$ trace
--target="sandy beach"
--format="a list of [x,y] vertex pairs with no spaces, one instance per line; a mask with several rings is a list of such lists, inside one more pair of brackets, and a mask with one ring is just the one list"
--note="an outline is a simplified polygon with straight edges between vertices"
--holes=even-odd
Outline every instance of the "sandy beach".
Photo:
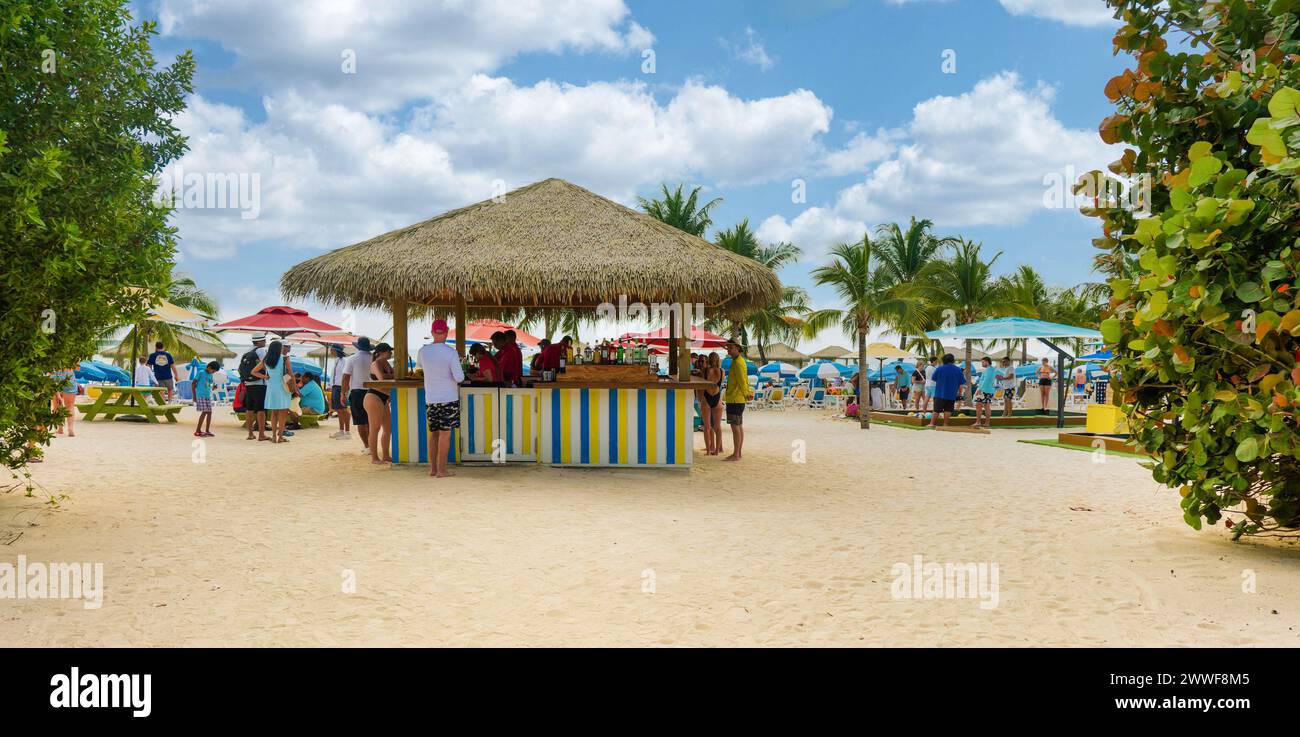
[[[456,479],[430,480],[420,468],[372,467],[356,441],[331,440],[328,429],[302,431],[287,445],[247,442],[228,414],[220,412],[199,463],[192,446],[193,410],[184,410],[179,426],[79,422],[77,439],[58,438],[33,474],[41,489],[35,499],[13,491],[0,499],[0,560],[103,562],[106,589],[100,610],[67,600],[6,600],[0,608],[0,646],[570,645],[1091,646],[1300,646],[1300,546],[1278,541],[1231,542],[1222,527],[1197,533],[1181,523],[1176,494],[1158,487],[1136,460],[1021,444],[1018,439],[1054,437],[1052,430],[996,431],[990,436],[877,427],[866,433],[824,411],[755,412],[747,416],[747,457],[739,465],[699,456],[691,471],[573,470],[541,467],[461,468]],[[984,609],[975,598],[895,598],[893,565],[910,563],[923,561],[998,564],[998,606]],[[791,460],[799,441],[806,443],[806,463]],[[49,494],[66,495],[55,508],[44,501]]]

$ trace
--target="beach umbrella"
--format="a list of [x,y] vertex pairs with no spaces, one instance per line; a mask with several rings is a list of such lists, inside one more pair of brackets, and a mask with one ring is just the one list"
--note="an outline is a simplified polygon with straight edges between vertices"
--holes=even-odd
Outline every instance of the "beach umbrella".
[[[467,344],[490,343],[492,333],[515,330],[517,343],[522,346],[536,347],[541,339],[500,320],[488,319],[477,319],[469,321],[466,331]],[[457,336],[456,328],[448,332],[448,342],[453,341]]]
[[877,371],[869,371],[868,375],[868,379],[872,381],[879,381],[887,378],[891,378],[895,375],[894,368],[900,365],[904,370],[904,372],[910,379],[911,373],[916,368],[916,364],[912,362],[900,361],[892,361],[887,364],[882,365]]
[[[732,363],[732,359],[729,357],[721,359],[720,366],[724,372],[728,372]],[[747,362],[747,375],[756,375],[761,371],[751,362]]]
[[81,361],[78,368],[74,373],[77,379],[85,381],[111,381],[109,373],[104,371],[89,361]]
[[757,369],[757,373],[766,375],[771,374],[771,375],[794,376],[799,373],[799,368],[788,363],[772,361]]
[[[704,348],[718,348],[725,347],[729,341],[729,339],[698,327],[692,326],[688,339],[690,347],[695,349]],[[626,333],[619,339],[641,341],[659,345],[667,345],[669,336],[669,328],[662,328],[657,330],[644,333]]]
[[115,381],[120,384],[130,382],[131,380],[131,374],[120,367],[98,361],[91,360],[82,362],[84,364],[88,364],[107,376],[106,381]]
[[271,306],[263,309],[252,315],[213,325],[213,330],[227,332],[268,333],[283,337],[301,333],[307,333],[317,335],[342,335],[346,333],[342,328],[311,317],[307,311],[287,306]]
[[828,361],[817,361],[805,367],[797,373],[800,379],[823,379],[836,378],[850,374],[855,370],[851,367]]

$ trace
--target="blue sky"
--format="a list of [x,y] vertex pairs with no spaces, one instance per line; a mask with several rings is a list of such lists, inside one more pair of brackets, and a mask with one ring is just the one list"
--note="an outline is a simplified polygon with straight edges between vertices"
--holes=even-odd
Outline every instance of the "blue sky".
[[[594,0],[372,3],[344,0],[323,6],[232,0],[210,4],[158,0],[136,3],[140,16],[161,20],[160,59],[191,47],[198,58],[196,93],[179,123],[191,139],[191,151],[179,164],[187,172],[258,176],[256,218],[245,208],[184,208],[176,214],[182,243],[181,266],[217,295],[227,318],[276,302],[279,273],[304,258],[492,196],[494,186],[513,188],[549,176],[562,177],[628,204],[665,182],[695,184],[724,199],[714,219],[723,228],[746,217],[766,240],[791,240],[806,251],[802,263],[781,273],[784,281],[812,288],[806,275],[834,241],[852,239],[881,222],[931,217],[941,234],[961,234],[1002,253],[998,273],[1031,263],[1054,285],[1090,280],[1095,224],[1072,210],[1043,207],[1044,176],[1102,167],[1119,154],[1096,139],[1096,125],[1110,109],[1101,88],[1124,64],[1110,53],[1114,25],[1100,0],[773,0],[709,2]],[[378,333],[384,316],[360,313],[356,329]],[[833,306],[833,294],[811,288],[816,306]],[[794,180],[805,182],[806,203],[790,200]],[[643,72],[646,48],[654,51],[654,73]],[[830,332],[804,348],[845,339]],[[355,59],[355,74],[342,68],[348,53]],[[955,59],[955,73],[945,73],[945,58]]]

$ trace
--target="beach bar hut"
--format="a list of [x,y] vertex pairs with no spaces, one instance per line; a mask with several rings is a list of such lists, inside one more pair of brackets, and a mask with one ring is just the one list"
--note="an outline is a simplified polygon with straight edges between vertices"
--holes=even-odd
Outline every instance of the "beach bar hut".
[[705,383],[689,376],[689,344],[680,337],[691,332],[697,307],[738,317],[779,300],[781,284],[770,268],[562,180],[548,179],[310,259],[290,268],[281,279],[282,292],[290,298],[311,298],[330,305],[391,309],[397,379],[366,384],[392,396],[392,456],[396,462],[427,462],[423,382],[408,377],[407,329],[410,306],[421,306],[438,315],[454,315],[457,329],[467,325],[469,311],[505,313],[542,308],[605,311],[612,305],[639,305],[652,315],[668,315],[670,375],[651,376],[646,365],[574,366],[552,383],[534,374],[523,387],[461,386],[461,424],[448,455],[457,462],[527,462],[581,466],[689,466],[692,462],[693,393]]
[[1037,339],[1057,353],[1057,368],[1058,428],[1063,428],[1066,399],[1065,378],[1066,363],[1075,359],[1066,350],[1055,342],[1073,339],[1100,340],[1100,332],[1092,329],[1048,322],[1031,318],[1007,317],[966,324],[952,328],[944,328],[928,332],[927,338],[953,338],[964,341],[981,340]]

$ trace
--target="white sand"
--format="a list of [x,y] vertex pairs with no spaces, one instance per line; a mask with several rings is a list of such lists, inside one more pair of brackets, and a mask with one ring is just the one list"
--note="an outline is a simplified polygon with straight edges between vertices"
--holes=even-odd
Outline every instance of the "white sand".
[[[989,436],[877,427],[867,432],[816,411],[749,413],[747,458],[738,465],[700,456],[692,471],[559,470],[543,467],[461,468],[457,479],[431,480],[420,469],[372,467],[353,442],[329,440],[333,428],[301,432],[287,445],[247,442],[231,420],[219,418],[203,464],[192,461],[192,409],[178,426],[80,422],[78,439],[57,439],[34,475],[47,492],[68,494],[57,510],[13,492],[0,499],[0,561],[102,561],[107,581],[103,608],[90,612],[74,601],[0,600],[0,645],[1029,645],[1300,645],[1300,547],[1275,541],[1232,544],[1221,527],[1197,533],[1181,523],[1177,494],[1156,486],[1135,460],[1115,457],[1096,465],[1089,453],[1021,444],[1016,439],[1055,437],[1051,430],[996,431]],[[926,561],[998,563],[1000,606],[987,611],[970,599],[894,599],[891,568],[920,554]],[[791,462],[791,443],[806,440],[807,463]],[[355,571],[356,593],[341,593],[345,570]],[[1242,592],[1246,570],[1254,571],[1256,593]]]

